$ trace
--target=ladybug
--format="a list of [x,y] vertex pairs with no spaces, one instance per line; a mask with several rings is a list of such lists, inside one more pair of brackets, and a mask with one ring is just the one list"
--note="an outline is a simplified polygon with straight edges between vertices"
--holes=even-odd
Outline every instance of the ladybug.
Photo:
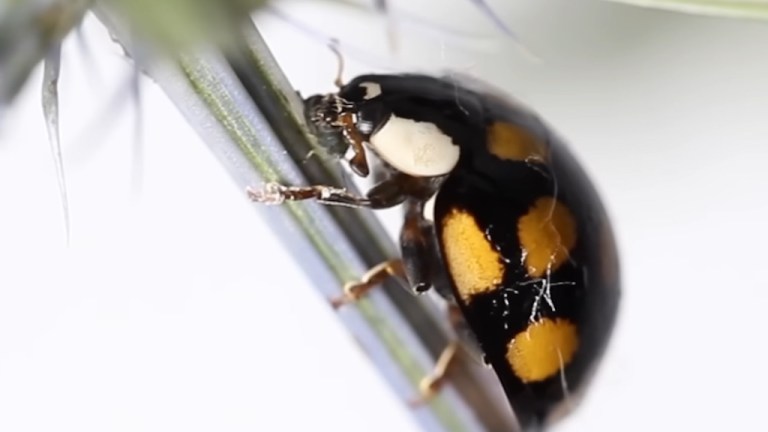
[[[537,114],[488,86],[453,76],[366,74],[340,85],[338,92],[305,98],[305,115],[309,127],[323,148],[347,163],[356,176],[373,177],[374,186],[362,197],[343,189],[321,185],[302,187],[271,184],[250,194],[252,199],[268,203],[308,199],[327,204],[380,209],[403,205],[404,219],[400,237],[401,257],[376,266],[358,282],[346,285],[342,303],[356,299],[388,276],[401,276],[416,294],[434,289],[449,302],[455,327],[463,328],[496,375],[523,430],[541,430],[564,408],[572,408],[587,386],[608,345],[615,324],[620,298],[620,277],[616,243],[608,215],[590,179],[564,143]],[[435,390],[445,373],[445,358],[441,358],[439,371],[422,389],[425,397]]]

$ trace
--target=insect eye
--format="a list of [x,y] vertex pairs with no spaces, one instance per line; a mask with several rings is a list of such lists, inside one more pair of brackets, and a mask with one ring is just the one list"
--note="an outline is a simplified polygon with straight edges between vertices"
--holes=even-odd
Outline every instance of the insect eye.
[[315,126],[321,126],[322,123],[333,123],[334,118],[338,116],[338,111],[332,102],[330,102],[326,96],[317,95],[307,98],[304,103],[305,116],[308,123]]
[[341,107],[334,98],[328,96],[316,95],[306,99],[304,103],[305,119],[310,132],[317,137],[320,147],[326,150],[331,156],[342,157],[349,146],[344,139],[342,128],[338,123]]

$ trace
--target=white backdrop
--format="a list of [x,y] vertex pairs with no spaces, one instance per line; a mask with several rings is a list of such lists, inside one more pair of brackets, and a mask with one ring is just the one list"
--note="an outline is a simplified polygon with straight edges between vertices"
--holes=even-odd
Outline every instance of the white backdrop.
[[[153,431],[266,430],[415,431],[401,401],[395,399],[301,272],[161,91],[146,79],[142,84],[142,188],[136,193],[132,165],[135,113],[126,89],[131,71],[98,24],[91,19],[86,29],[89,56],[74,37],[67,42],[61,82],[62,133],[71,215],[71,241],[67,247],[59,199],[39,102],[38,70],[0,129],[0,431]],[[460,0],[393,2],[401,14],[414,13],[477,37],[461,39],[399,20],[399,55],[389,53],[383,20],[360,13],[343,12],[320,2],[285,2],[283,8],[292,18],[316,25],[348,46],[346,78],[361,72],[454,69],[482,77],[532,105],[566,136],[602,191],[613,217],[621,246],[625,286],[620,324],[610,351],[584,405],[561,426],[560,431],[735,430],[765,430],[763,389],[768,385],[762,329],[768,326],[768,278],[764,251],[768,236],[768,175],[763,167],[768,160],[768,27],[760,23],[699,18],[592,1],[495,1],[493,6],[538,60],[503,39],[485,17]],[[268,14],[257,19],[296,88],[306,94],[331,89],[336,60],[318,40]],[[385,221],[394,231],[400,223],[392,212]]]

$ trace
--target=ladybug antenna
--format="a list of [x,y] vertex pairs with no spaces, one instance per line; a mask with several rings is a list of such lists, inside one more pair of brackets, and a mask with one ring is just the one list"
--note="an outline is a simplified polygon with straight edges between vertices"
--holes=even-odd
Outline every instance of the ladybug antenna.
[[336,55],[338,62],[338,68],[336,77],[334,83],[340,90],[344,85],[342,77],[344,66],[344,60],[342,55],[339,49],[339,43],[337,39],[331,39],[329,46],[332,52]]

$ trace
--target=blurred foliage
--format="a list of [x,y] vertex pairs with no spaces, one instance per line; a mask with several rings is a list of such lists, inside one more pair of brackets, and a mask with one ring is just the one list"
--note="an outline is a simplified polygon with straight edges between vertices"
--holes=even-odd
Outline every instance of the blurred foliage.
[[639,6],[656,8],[679,12],[736,18],[763,19],[768,19],[768,0],[609,0],[611,1]]
[[57,47],[65,36],[80,23],[90,4],[89,0],[5,0],[0,5],[0,107],[9,103],[26,81],[27,77],[46,55]]
[[189,44],[204,43],[228,43],[233,35],[231,25],[257,8],[265,5],[269,0],[222,0],[216,1],[200,0],[100,0],[104,6],[109,6],[131,25],[131,32],[145,40],[151,40],[156,48],[180,49]]
[[[0,106],[9,104],[33,69],[43,60],[50,50],[55,48],[70,31],[76,28],[89,8],[106,6],[118,11],[129,24],[134,37],[152,42],[154,49],[159,47],[175,50],[186,44],[202,42],[226,46],[233,36],[231,23],[274,0],[17,0],[0,0]],[[607,0],[638,6],[715,16],[760,19],[768,19],[768,0]],[[394,13],[388,0],[375,0],[368,3],[354,2],[347,0],[323,0],[330,2],[340,2],[359,7],[367,5],[380,13]],[[504,27],[503,19],[495,15],[485,0],[465,0],[471,2],[492,18],[495,24]]]
[[224,45],[234,36],[231,23],[266,4],[268,0],[86,0],[0,0],[0,106],[7,105],[11,102],[32,71],[52,50],[56,50],[64,38],[77,28],[88,11],[93,8],[108,7],[118,11],[129,25],[133,37],[146,41],[150,41],[155,49],[180,50],[186,45],[203,42]]

